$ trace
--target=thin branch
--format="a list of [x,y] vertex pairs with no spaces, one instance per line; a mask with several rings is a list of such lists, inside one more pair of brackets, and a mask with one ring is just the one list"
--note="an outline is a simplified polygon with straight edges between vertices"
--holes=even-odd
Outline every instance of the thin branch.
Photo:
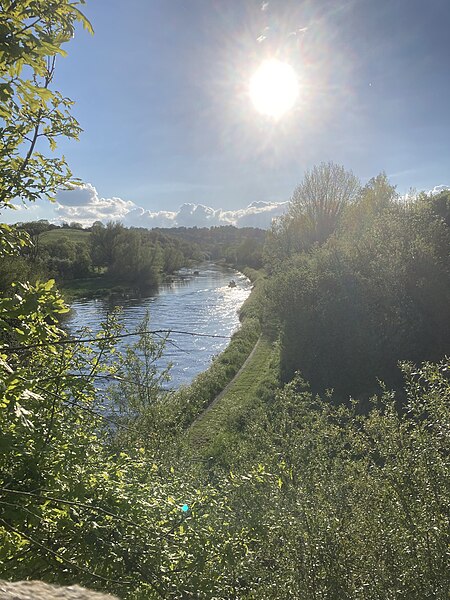
[[72,400],[68,398],[63,398],[59,396],[54,392],[50,390],[36,386],[36,389],[44,393],[48,393],[53,396],[62,401],[72,406],[80,409],[94,416],[101,418],[105,421],[110,423],[116,427],[138,434],[138,431],[114,420],[104,415],[100,412],[78,403],[76,400]]
[[41,500],[50,502],[83,508],[108,516],[133,526],[139,529],[144,530],[153,535],[155,532],[146,527],[141,522],[140,524],[102,508],[77,501],[71,501],[40,494],[0,487],[0,492],[10,493],[18,495],[37,498]]
[[0,505],[8,506],[13,508],[16,509],[22,510],[37,519],[40,520],[42,517],[25,507],[17,504],[3,501],[0,500]]
[[148,334],[155,335],[164,333],[169,335],[171,334],[186,335],[196,337],[202,337],[224,339],[231,339],[231,336],[212,334],[204,334],[196,332],[191,332],[178,330],[164,329],[158,330],[149,330],[130,333],[117,334],[112,336],[105,336],[100,338],[96,337],[92,338],[65,339],[61,339],[51,342],[44,342],[33,344],[8,347],[8,346],[2,347],[6,350],[13,352],[46,347],[54,345],[66,345],[82,343],[109,341],[114,341],[120,338],[124,338],[134,336],[138,336]]
[[122,585],[129,585],[138,583],[131,580],[115,580],[107,578],[78,565],[72,561],[68,559],[26,534],[20,531],[2,519],[0,517],[0,523],[9,530],[25,539],[45,552],[50,554],[58,560],[79,571],[91,577],[110,583]]
[[23,33],[29,29],[33,28],[41,19],[41,17],[38,17],[35,21],[26,26],[14,34],[17,36]]
[[[15,490],[8,488],[0,488],[0,492],[10,493],[23,496],[32,497],[45,501],[83,508],[102,514],[109,516],[139,529],[144,530],[152,535],[156,532],[150,530],[141,523],[139,524],[129,519],[125,518],[105,509],[79,502],[50,497],[45,495]],[[98,575],[87,570],[66,559],[57,553],[23,533],[17,530],[0,518],[0,522],[3,522],[5,526],[22,536],[26,539],[59,558],[68,564],[94,577],[113,583],[117,583],[127,585],[138,582],[128,581],[119,581],[107,579],[102,576]],[[146,578],[146,582],[162,597],[165,597],[157,585]],[[177,522],[163,537],[168,537],[176,528],[181,522]],[[157,575],[149,569],[149,571],[154,580],[158,581]]]
[[[44,394],[50,394],[55,398],[74,407],[78,408],[94,416],[101,418],[115,426],[137,434],[139,433],[138,431],[120,423],[119,423],[103,414],[93,409],[78,403],[76,400],[72,400],[68,398],[63,398],[58,394],[53,391],[36,385],[35,388]],[[22,377],[18,378],[27,383],[26,379]]]

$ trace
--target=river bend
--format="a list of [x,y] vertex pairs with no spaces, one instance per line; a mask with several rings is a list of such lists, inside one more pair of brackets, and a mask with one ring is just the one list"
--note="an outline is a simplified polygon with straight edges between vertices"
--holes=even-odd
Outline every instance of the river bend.
[[[90,328],[95,334],[99,329],[99,324],[116,305],[122,308],[121,319],[127,329],[133,331],[144,317],[148,309],[150,313],[150,326],[152,330],[161,329],[180,330],[200,334],[229,336],[239,327],[238,310],[250,293],[251,283],[243,274],[226,267],[206,263],[196,267],[198,274],[193,271],[182,271],[179,276],[175,276],[171,284],[163,284],[155,295],[143,298],[132,298],[116,300],[104,299],[79,300],[72,303],[72,313],[67,323],[70,332],[73,336],[82,328]],[[172,333],[161,362],[161,368],[172,362],[170,388],[177,388],[181,385],[190,383],[195,376],[207,368],[213,356],[221,352],[228,343],[229,339],[184,335]],[[235,281],[237,287],[228,287],[231,280]]]

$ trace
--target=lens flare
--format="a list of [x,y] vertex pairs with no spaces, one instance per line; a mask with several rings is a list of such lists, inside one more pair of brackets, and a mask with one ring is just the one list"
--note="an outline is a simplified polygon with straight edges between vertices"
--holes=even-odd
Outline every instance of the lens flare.
[[294,106],[299,94],[299,88],[297,76],[293,68],[287,63],[279,61],[275,59],[264,61],[250,79],[249,92],[252,103],[258,112],[264,115],[277,119],[281,117]]

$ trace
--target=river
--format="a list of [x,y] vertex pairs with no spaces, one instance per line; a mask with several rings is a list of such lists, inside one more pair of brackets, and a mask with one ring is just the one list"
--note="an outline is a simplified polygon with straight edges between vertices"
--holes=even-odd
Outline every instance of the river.
[[[242,274],[229,268],[209,263],[205,263],[196,267],[198,274],[191,270],[181,271],[179,275],[173,277],[172,283],[161,285],[156,294],[145,298],[79,300],[72,303],[72,313],[66,325],[73,336],[82,328],[90,328],[95,334],[99,329],[99,325],[116,305],[122,309],[121,320],[127,330],[133,331],[149,310],[150,317],[150,329],[155,330],[165,329],[199,334],[224,337],[203,337],[199,335],[187,335],[171,333],[166,345],[164,355],[160,362],[162,368],[172,362],[170,388],[177,388],[181,385],[190,383],[195,376],[207,368],[213,356],[221,352],[229,342],[228,337],[239,327],[238,310],[250,293],[252,283]],[[235,281],[237,287],[228,287],[231,280]],[[126,338],[128,343],[134,338]]]

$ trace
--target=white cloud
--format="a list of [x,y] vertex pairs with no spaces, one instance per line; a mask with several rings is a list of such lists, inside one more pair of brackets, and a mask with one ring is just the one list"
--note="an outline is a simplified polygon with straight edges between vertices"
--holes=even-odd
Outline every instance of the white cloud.
[[80,186],[74,186],[70,189],[58,191],[56,197],[57,202],[65,206],[78,206],[88,204],[97,200],[98,200],[98,196],[96,188],[91,183],[87,183]]
[[141,227],[152,228],[157,227],[166,228],[174,226],[174,220],[176,213],[167,211],[152,212],[138,206],[134,206],[136,207],[129,211],[122,220],[126,226]]
[[434,186],[434,188],[428,192],[428,193],[432,195],[436,195],[445,190],[449,190],[450,188],[450,186],[448,185],[442,184],[444,185],[440,185]]
[[236,225],[238,227],[257,227],[265,229],[270,228],[273,219],[280,216],[285,213],[288,207],[288,202],[272,203],[261,201],[255,201],[245,208],[235,211],[231,211],[224,213],[232,224]]
[[70,190],[60,191],[57,195],[56,213],[59,221],[76,221],[88,226],[98,219],[104,222],[112,220],[122,221],[126,226],[144,227],[149,228],[160,227],[164,228],[181,226],[190,227],[207,227],[223,225],[234,225],[238,227],[252,227],[269,228],[273,219],[283,214],[287,210],[288,202],[277,203],[273,202],[255,201],[245,208],[233,211],[212,208],[201,204],[186,203],[181,206],[178,211],[149,211],[131,201],[126,201],[120,198],[101,198],[93,185],[88,183]]
[[88,183],[81,186],[68,190],[61,190],[57,193],[56,198],[57,205],[55,209],[58,216],[61,220],[80,221],[78,222],[89,224],[96,220],[121,220],[136,206],[133,202],[120,199],[115,197],[111,198],[100,198],[95,187]]

